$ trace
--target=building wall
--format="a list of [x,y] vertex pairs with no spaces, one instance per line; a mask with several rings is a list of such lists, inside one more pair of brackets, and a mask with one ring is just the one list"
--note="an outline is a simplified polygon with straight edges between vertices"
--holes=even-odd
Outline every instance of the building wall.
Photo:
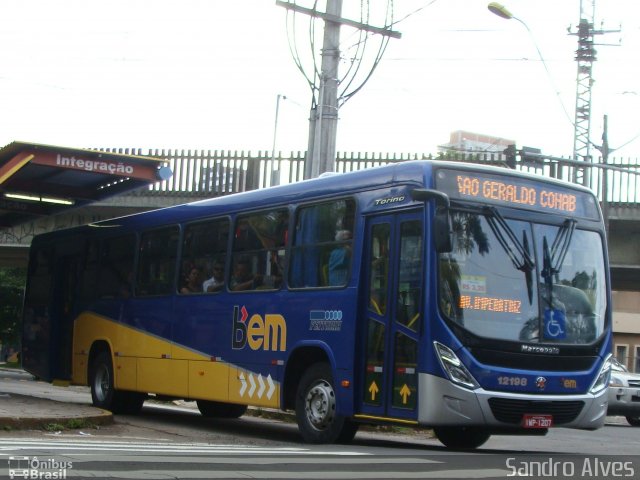
[[448,144],[439,146],[439,151],[445,151],[449,149],[454,151],[473,152],[502,153],[507,146],[515,144],[514,140],[466,131],[459,130],[450,133],[450,139]]
[[640,373],[640,292],[620,291],[612,291],[613,311],[613,329],[614,333],[613,338],[613,353],[619,361],[627,366],[630,371],[634,371]]

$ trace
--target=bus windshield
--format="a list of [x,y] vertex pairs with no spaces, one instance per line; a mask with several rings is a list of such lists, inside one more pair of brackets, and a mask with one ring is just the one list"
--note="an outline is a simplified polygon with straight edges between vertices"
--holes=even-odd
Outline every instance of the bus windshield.
[[583,345],[592,343],[603,333],[606,304],[606,293],[603,245],[599,233],[577,229],[574,221],[568,220],[560,225],[536,224],[524,221],[504,218],[493,208],[487,208],[482,213],[456,211],[452,212],[453,236],[453,251],[440,255],[439,284],[439,302],[446,319],[481,337],[497,340]]

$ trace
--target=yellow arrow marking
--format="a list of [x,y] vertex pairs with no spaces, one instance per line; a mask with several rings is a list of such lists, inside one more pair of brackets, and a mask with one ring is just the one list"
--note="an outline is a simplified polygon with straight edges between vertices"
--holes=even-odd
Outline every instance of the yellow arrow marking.
[[407,404],[407,399],[411,394],[410,388],[405,384],[404,384],[399,393],[402,397],[402,402],[403,404]]
[[374,401],[375,401],[375,397],[376,395],[379,391],[379,389],[375,381],[373,381],[370,386],[368,390],[371,394],[371,400]]

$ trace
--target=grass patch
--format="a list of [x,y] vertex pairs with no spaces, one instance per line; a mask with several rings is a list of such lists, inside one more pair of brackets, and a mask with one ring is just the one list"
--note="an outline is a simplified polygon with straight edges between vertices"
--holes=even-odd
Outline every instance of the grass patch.
[[20,369],[22,368],[20,363],[18,362],[7,362],[2,365],[4,367],[2,368]]
[[44,431],[52,432],[66,430],[88,429],[92,429],[97,428],[93,423],[85,419],[80,418],[78,419],[72,419],[67,421],[63,423],[50,423],[43,426]]
[[45,431],[52,432],[63,430],[65,429],[64,425],[63,424],[55,423],[51,423],[44,425],[43,428]]

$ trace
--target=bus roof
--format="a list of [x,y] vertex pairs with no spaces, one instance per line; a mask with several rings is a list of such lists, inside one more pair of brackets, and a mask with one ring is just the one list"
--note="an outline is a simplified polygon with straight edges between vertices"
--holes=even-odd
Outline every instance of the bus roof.
[[432,160],[417,160],[391,164],[345,173],[334,174],[290,184],[226,195],[100,221],[85,226],[68,229],[76,232],[78,228],[127,226],[133,224],[146,228],[180,222],[197,220],[201,218],[232,213],[243,210],[254,209],[300,202],[313,199],[331,198],[355,192],[383,188],[390,185],[407,184],[430,186],[433,168],[446,168],[451,170],[493,173],[549,182],[565,188],[572,188],[593,195],[587,188],[542,176],[493,166],[455,162]]
[[424,185],[425,180],[430,174],[430,161],[414,161],[382,166],[363,170],[320,177],[295,183],[211,198],[188,203],[97,222],[93,225],[106,227],[112,224],[126,225],[129,221],[138,222],[141,216],[145,215],[145,223],[149,225],[174,221],[194,220],[200,217],[230,213],[243,210],[301,202],[310,199],[331,198],[359,191],[382,188],[386,185],[403,184]]

